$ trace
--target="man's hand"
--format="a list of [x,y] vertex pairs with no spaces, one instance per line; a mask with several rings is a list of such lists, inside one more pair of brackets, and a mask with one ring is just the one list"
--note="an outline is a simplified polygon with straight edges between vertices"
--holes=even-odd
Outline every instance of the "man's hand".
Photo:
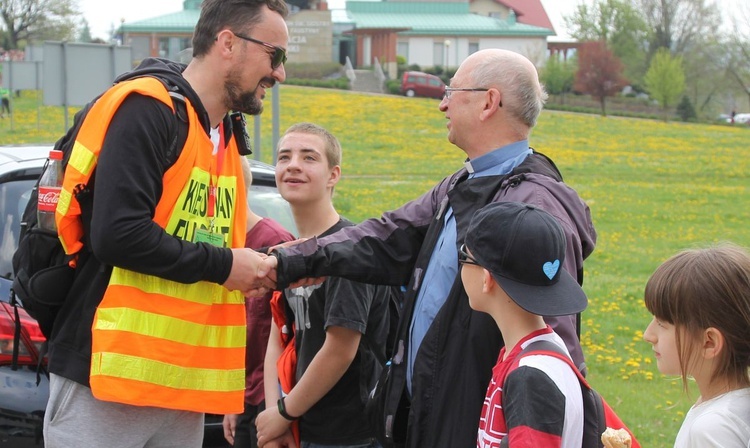
[[234,445],[234,439],[238,417],[238,414],[229,414],[224,416],[222,424],[224,436],[230,445]]
[[228,278],[223,284],[226,288],[232,291],[237,290],[241,291],[246,297],[260,297],[266,294],[270,290],[275,289],[275,274],[273,280],[267,278],[268,270],[262,260],[267,256],[249,249],[232,249],[233,260],[231,270]]
[[[278,261],[275,256],[271,255],[264,259],[262,270],[267,273],[267,278],[276,285],[277,279],[277,271]],[[314,278],[302,278],[290,284],[289,287],[293,288],[307,286],[317,285],[323,283],[327,277],[320,277]]]

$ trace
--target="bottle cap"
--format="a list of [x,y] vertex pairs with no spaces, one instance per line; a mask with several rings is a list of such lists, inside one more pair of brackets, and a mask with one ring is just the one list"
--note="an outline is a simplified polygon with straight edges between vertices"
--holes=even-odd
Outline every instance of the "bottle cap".
[[63,152],[59,150],[51,150],[49,154],[49,158],[52,160],[62,160],[63,158]]

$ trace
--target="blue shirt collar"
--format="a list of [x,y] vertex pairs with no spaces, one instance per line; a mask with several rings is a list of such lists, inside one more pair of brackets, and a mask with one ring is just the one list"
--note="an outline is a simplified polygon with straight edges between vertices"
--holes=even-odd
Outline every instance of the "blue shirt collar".
[[514,161],[520,157],[522,161],[527,155],[531,153],[527,140],[522,140],[499,148],[472,160],[466,160],[465,165],[467,171],[475,176],[483,174],[483,172],[496,167],[505,165],[510,161]]

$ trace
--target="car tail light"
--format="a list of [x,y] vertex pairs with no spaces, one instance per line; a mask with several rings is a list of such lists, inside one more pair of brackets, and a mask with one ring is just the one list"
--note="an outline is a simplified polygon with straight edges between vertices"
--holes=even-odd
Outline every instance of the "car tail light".
[[[22,308],[18,308],[21,325],[21,332],[18,363],[22,365],[36,365],[39,358],[39,353],[42,345],[45,339],[36,321],[27,314]],[[12,360],[15,329],[15,315],[13,307],[9,303],[0,302],[0,364],[9,364]]]

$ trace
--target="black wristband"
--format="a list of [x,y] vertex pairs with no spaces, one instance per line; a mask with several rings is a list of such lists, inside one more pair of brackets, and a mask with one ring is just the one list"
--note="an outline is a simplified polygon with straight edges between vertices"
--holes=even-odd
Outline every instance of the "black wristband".
[[280,415],[286,419],[286,420],[293,421],[297,420],[300,417],[294,417],[288,414],[285,407],[285,403],[284,401],[285,397],[281,397],[277,402],[278,410]]

